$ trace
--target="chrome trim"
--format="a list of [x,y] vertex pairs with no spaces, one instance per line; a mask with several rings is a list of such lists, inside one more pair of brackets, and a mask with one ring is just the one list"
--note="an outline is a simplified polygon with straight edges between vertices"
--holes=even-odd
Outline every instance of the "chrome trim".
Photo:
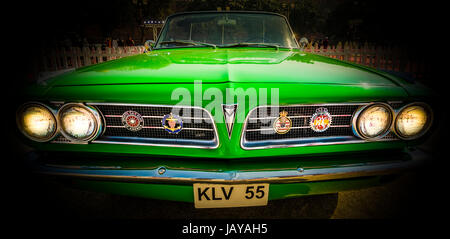
[[[375,141],[384,137],[389,134],[391,128],[395,118],[395,112],[393,108],[388,104],[381,102],[373,102],[363,106],[362,106],[356,110],[351,120],[352,124],[351,123],[352,130],[355,135],[356,136],[362,139],[373,141]],[[384,132],[380,134],[375,137],[368,137],[360,133],[358,122],[360,114],[371,107],[375,106],[377,105],[381,105],[387,108],[391,114],[391,118],[389,126],[386,128]]]
[[[239,104],[221,104],[223,116],[224,116],[225,124],[227,131],[229,140],[230,139],[231,139],[232,134],[234,125],[235,123],[236,113],[238,105]],[[233,110],[230,112],[228,112],[228,110]]]
[[[258,106],[249,111],[247,115],[243,126],[241,132],[241,136],[240,145],[242,149],[247,150],[261,149],[274,148],[284,148],[299,147],[308,146],[327,145],[340,144],[361,143],[365,143],[365,140],[359,140],[352,138],[354,137],[349,138],[344,142],[339,141],[337,142],[318,142],[325,137],[306,138],[308,142],[305,142],[300,139],[292,139],[285,142],[285,144],[261,146],[250,147],[244,146],[249,143],[245,139],[245,133],[247,130],[247,125],[249,121],[251,113],[257,109],[263,107],[286,107],[315,106],[319,107],[324,106],[329,106],[352,105],[367,105],[371,103],[351,102],[348,103],[330,103],[308,104],[304,104],[282,105],[266,105]],[[314,143],[310,143],[311,139],[316,139]],[[278,142],[282,142],[285,140],[273,140]],[[339,138],[337,137],[326,137],[329,138]],[[288,143],[294,141],[297,143]],[[380,141],[386,141],[381,139]],[[263,142],[262,140],[258,142]]]
[[[201,120],[212,120],[208,118],[204,118],[190,117],[184,116],[182,118],[180,115],[180,118],[186,119]],[[103,117],[110,118],[120,118],[123,116],[121,115],[106,115]],[[165,117],[163,116],[142,116],[142,118],[152,118],[161,119]]]
[[[214,149],[218,148],[220,144],[216,125],[210,112],[203,107],[195,106],[169,105],[147,104],[121,103],[92,102],[90,102],[85,104],[93,106],[99,105],[122,106],[127,106],[150,107],[158,107],[179,108],[183,108],[198,109],[203,111],[201,112],[206,112],[213,127],[213,129],[207,129],[214,132],[214,139],[210,141],[203,140],[199,143],[204,143],[204,146],[194,145],[184,144],[186,145],[172,144],[164,144],[144,142],[146,138],[142,138],[142,140],[125,142],[118,141],[104,140],[94,140],[90,143],[113,144],[133,145],[148,146],[157,146],[170,147],[191,148]],[[182,140],[178,139],[178,142],[183,141],[190,143],[198,143],[200,141],[184,139]],[[156,141],[154,140],[164,141],[165,139],[148,138],[148,141]],[[128,137],[119,137],[122,139],[126,139]],[[210,142],[212,146],[207,145]],[[203,119],[208,119],[206,118],[200,118]],[[191,129],[190,127],[186,129]]]
[[67,139],[71,141],[71,142],[84,144],[90,141],[94,140],[103,133],[104,126],[103,128],[104,121],[101,114],[99,112],[96,108],[82,103],[66,103],[60,107],[57,113],[57,116],[58,124],[62,124],[60,122],[61,119],[60,114],[66,109],[72,106],[76,106],[81,107],[87,110],[91,113],[94,119],[96,126],[95,124],[95,129],[93,133],[91,135],[84,139],[80,140],[73,137],[69,134],[61,127],[60,133]]
[[[273,132],[273,128],[260,128],[258,129],[250,129],[244,130],[247,132],[257,131],[261,131],[272,130]],[[301,129],[310,128],[310,126],[299,126],[295,127],[291,127],[290,129]],[[331,126],[330,124],[330,128],[333,127],[352,127],[349,125],[335,125]]]
[[[64,176],[92,180],[121,181],[149,183],[156,183],[160,182],[167,183],[187,184],[198,183],[226,183],[233,184],[263,182],[266,183],[295,183],[320,181],[384,175],[402,172],[408,169],[421,165],[428,158],[428,154],[420,150],[405,152],[412,158],[408,160],[399,160],[384,162],[372,162],[349,164],[333,165],[325,167],[305,167],[289,168],[253,170],[231,170],[223,171],[219,169],[211,170],[188,169],[170,168],[163,165],[153,167],[149,169],[126,169],[114,166],[104,167],[88,166],[38,165],[34,165],[34,172],[45,175]],[[165,170],[163,174],[159,173],[163,166]]]
[[[39,102],[33,101],[29,102],[27,102],[18,107],[17,111],[16,112],[16,124],[19,129],[19,130],[23,135],[31,140],[38,142],[48,142],[54,139],[58,134],[60,130],[59,127],[59,123],[57,119],[56,112],[57,111],[44,104]],[[52,135],[46,139],[42,139],[36,138],[27,134],[23,129],[23,126],[18,119],[20,114],[22,113],[25,108],[26,107],[31,105],[36,105],[41,106],[48,110],[51,114],[53,117],[55,122],[56,128]]]
[[[206,131],[213,131],[213,129],[201,128],[183,128],[183,130],[189,130]],[[163,127],[157,126],[144,126],[141,128],[146,129],[164,129]],[[125,126],[111,125],[107,125],[106,128],[126,128]]]
[[133,103],[120,103],[112,102],[114,103],[104,102],[88,102],[85,104],[90,105],[104,105],[123,106],[140,106],[144,107],[146,106],[157,107],[161,107],[180,108],[191,108],[200,109],[204,110],[204,108],[197,106],[192,106],[174,105],[169,105],[151,104]]
[[[249,147],[243,148],[247,150],[260,149],[283,148],[301,147],[308,146],[314,146],[337,145],[347,144],[366,143],[374,142],[374,141],[363,140],[361,139],[356,139],[352,136],[338,136],[334,137],[319,137],[288,140],[276,140],[276,144],[282,142],[283,144],[274,145],[271,141],[259,141],[253,145],[259,145],[261,146],[256,146]],[[375,142],[393,141],[393,139],[380,139]],[[246,144],[252,144],[251,142]]]
[[[177,142],[195,143],[198,145],[192,145],[186,144],[182,145],[178,144],[178,145],[174,144],[154,143],[148,142],[151,141],[164,141],[168,139],[161,139],[149,138],[143,139],[139,141],[116,141],[118,140],[113,141],[114,136],[109,136],[105,139],[92,141],[91,143],[108,144],[128,145],[149,146],[161,146],[165,147],[188,148],[193,148],[212,149],[216,149],[218,146],[218,144],[214,144],[214,141],[210,141],[210,143],[207,141],[185,140],[180,140],[180,138]],[[117,137],[117,139],[125,140],[128,137]],[[203,143],[203,146],[199,145]],[[110,140],[107,139],[109,138]]]
[[[253,120],[268,119],[275,119],[279,117],[272,116],[274,117],[270,117],[256,118],[249,118],[249,120]],[[292,119],[295,118],[311,118],[311,116],[307,116],[306,115],[302,116],[290,116],[288,117]],[[331,115],[331,117],[352,117],[352,115]]]
[[[395,134],[395,135],[401,139],[406,140],[413,140],[421,137],[426,134],[431,127],[433,123],[434,118],[434,114],[432,108],[427,104],[423,102],[414,102],[409,104],[405,105],[399,109],[398,110],[393,121],[392,126],[392,130]],[[428,112],[430,117],[430,119],[427,123],[428,125],[418,134],[412,137],[404,137],[397,131],[396,126],[397,117],[402,111],[408,107],[412,106],[416,105],[424,107]]]

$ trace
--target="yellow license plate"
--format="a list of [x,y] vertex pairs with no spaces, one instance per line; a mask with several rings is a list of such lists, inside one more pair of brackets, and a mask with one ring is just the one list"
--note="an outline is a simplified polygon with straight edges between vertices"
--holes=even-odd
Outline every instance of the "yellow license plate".
[[220,184],[207,184],[197,183],[193,185],[194,195],[194,200],[195,208],[215,208],[236,207],[259,206],[267,205],[269,192],[269,184],[238,184],[234,185]]

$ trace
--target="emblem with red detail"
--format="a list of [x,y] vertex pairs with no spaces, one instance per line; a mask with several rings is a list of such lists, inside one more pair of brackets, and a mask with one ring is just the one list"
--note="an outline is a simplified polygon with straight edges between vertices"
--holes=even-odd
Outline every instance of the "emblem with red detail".
[[330,126],[332,121],[332,118],[327,109],[321,107],[316,110],[315,114],[311,117],[310,122],[310,126],[313,131],[318,132],[323,132],[327,130]]
[[144,121],[142,116],[138,113],[134,111],[126,111],[122,116],[122,123],[125,128],[131,131],[135,131],[134,132],[138,131],[142,129],[144,125]]

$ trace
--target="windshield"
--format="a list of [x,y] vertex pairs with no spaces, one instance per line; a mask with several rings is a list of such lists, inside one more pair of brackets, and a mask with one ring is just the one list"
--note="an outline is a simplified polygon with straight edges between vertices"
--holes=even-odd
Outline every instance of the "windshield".
[[278,15],[259,13],[232,13],[218,12],[216,13],[198,13],[177,15],[169,18],[159,38],[155,48],[194,47],[229,47],[244,46],[267,47],[274,46],[284,48],[297,48],[298,46],[287,22],[285,18]]

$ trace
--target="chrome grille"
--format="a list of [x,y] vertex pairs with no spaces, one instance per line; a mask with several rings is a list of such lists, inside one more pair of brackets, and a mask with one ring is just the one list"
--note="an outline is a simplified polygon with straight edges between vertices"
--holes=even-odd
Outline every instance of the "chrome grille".
[[[218,144],[217,132],[211,116],[207,111],[199,107],[181,106],[153,105],[131,104],[93,103],[87,104],[96,107],[103,116],[104,120],[104,131],[100,137],[93,141],[93,143],[130,144],[142,145],[163,146],[188,147],[217,148]],[[144,121],[142,129],[138,131],[131,131],[125,128],[122,123],[122,115],[128,111],[134,111],[140,114]],[[178,134],[172,134],[166,131],[162,125],[162,120],[164,116],[171,113],[179,115],[183,121],[183,128]],[[58,140],[57,143],[66,143]]]
[[[365,142],[355,136],[352,129],[352,117],[355,111],[367,103],[356,103],[352,104],[331,104],[309,105],[273,106],[263,106],[257,107],[250,112],[245,123],[242,137],[241,138],[241,146],[245,149],[277,147],[285,147],[311,145],[339,143]],[[317,109],[322,107],[326,108],[332,117],[332,122],[329,128],[323,132],[315,132],[310,127],[310,120]],[[288,116],[292,122],[290,130],[285,134],[277,134],[273,128],[274,122],[282,111],[288,112]],[[389,134],[380,140],[396,140],[395,135]]]
[[59,134],[50,142],[53,143],[57,143],[68,144],[73,143],[68,139],[63,136],[64,135]]

